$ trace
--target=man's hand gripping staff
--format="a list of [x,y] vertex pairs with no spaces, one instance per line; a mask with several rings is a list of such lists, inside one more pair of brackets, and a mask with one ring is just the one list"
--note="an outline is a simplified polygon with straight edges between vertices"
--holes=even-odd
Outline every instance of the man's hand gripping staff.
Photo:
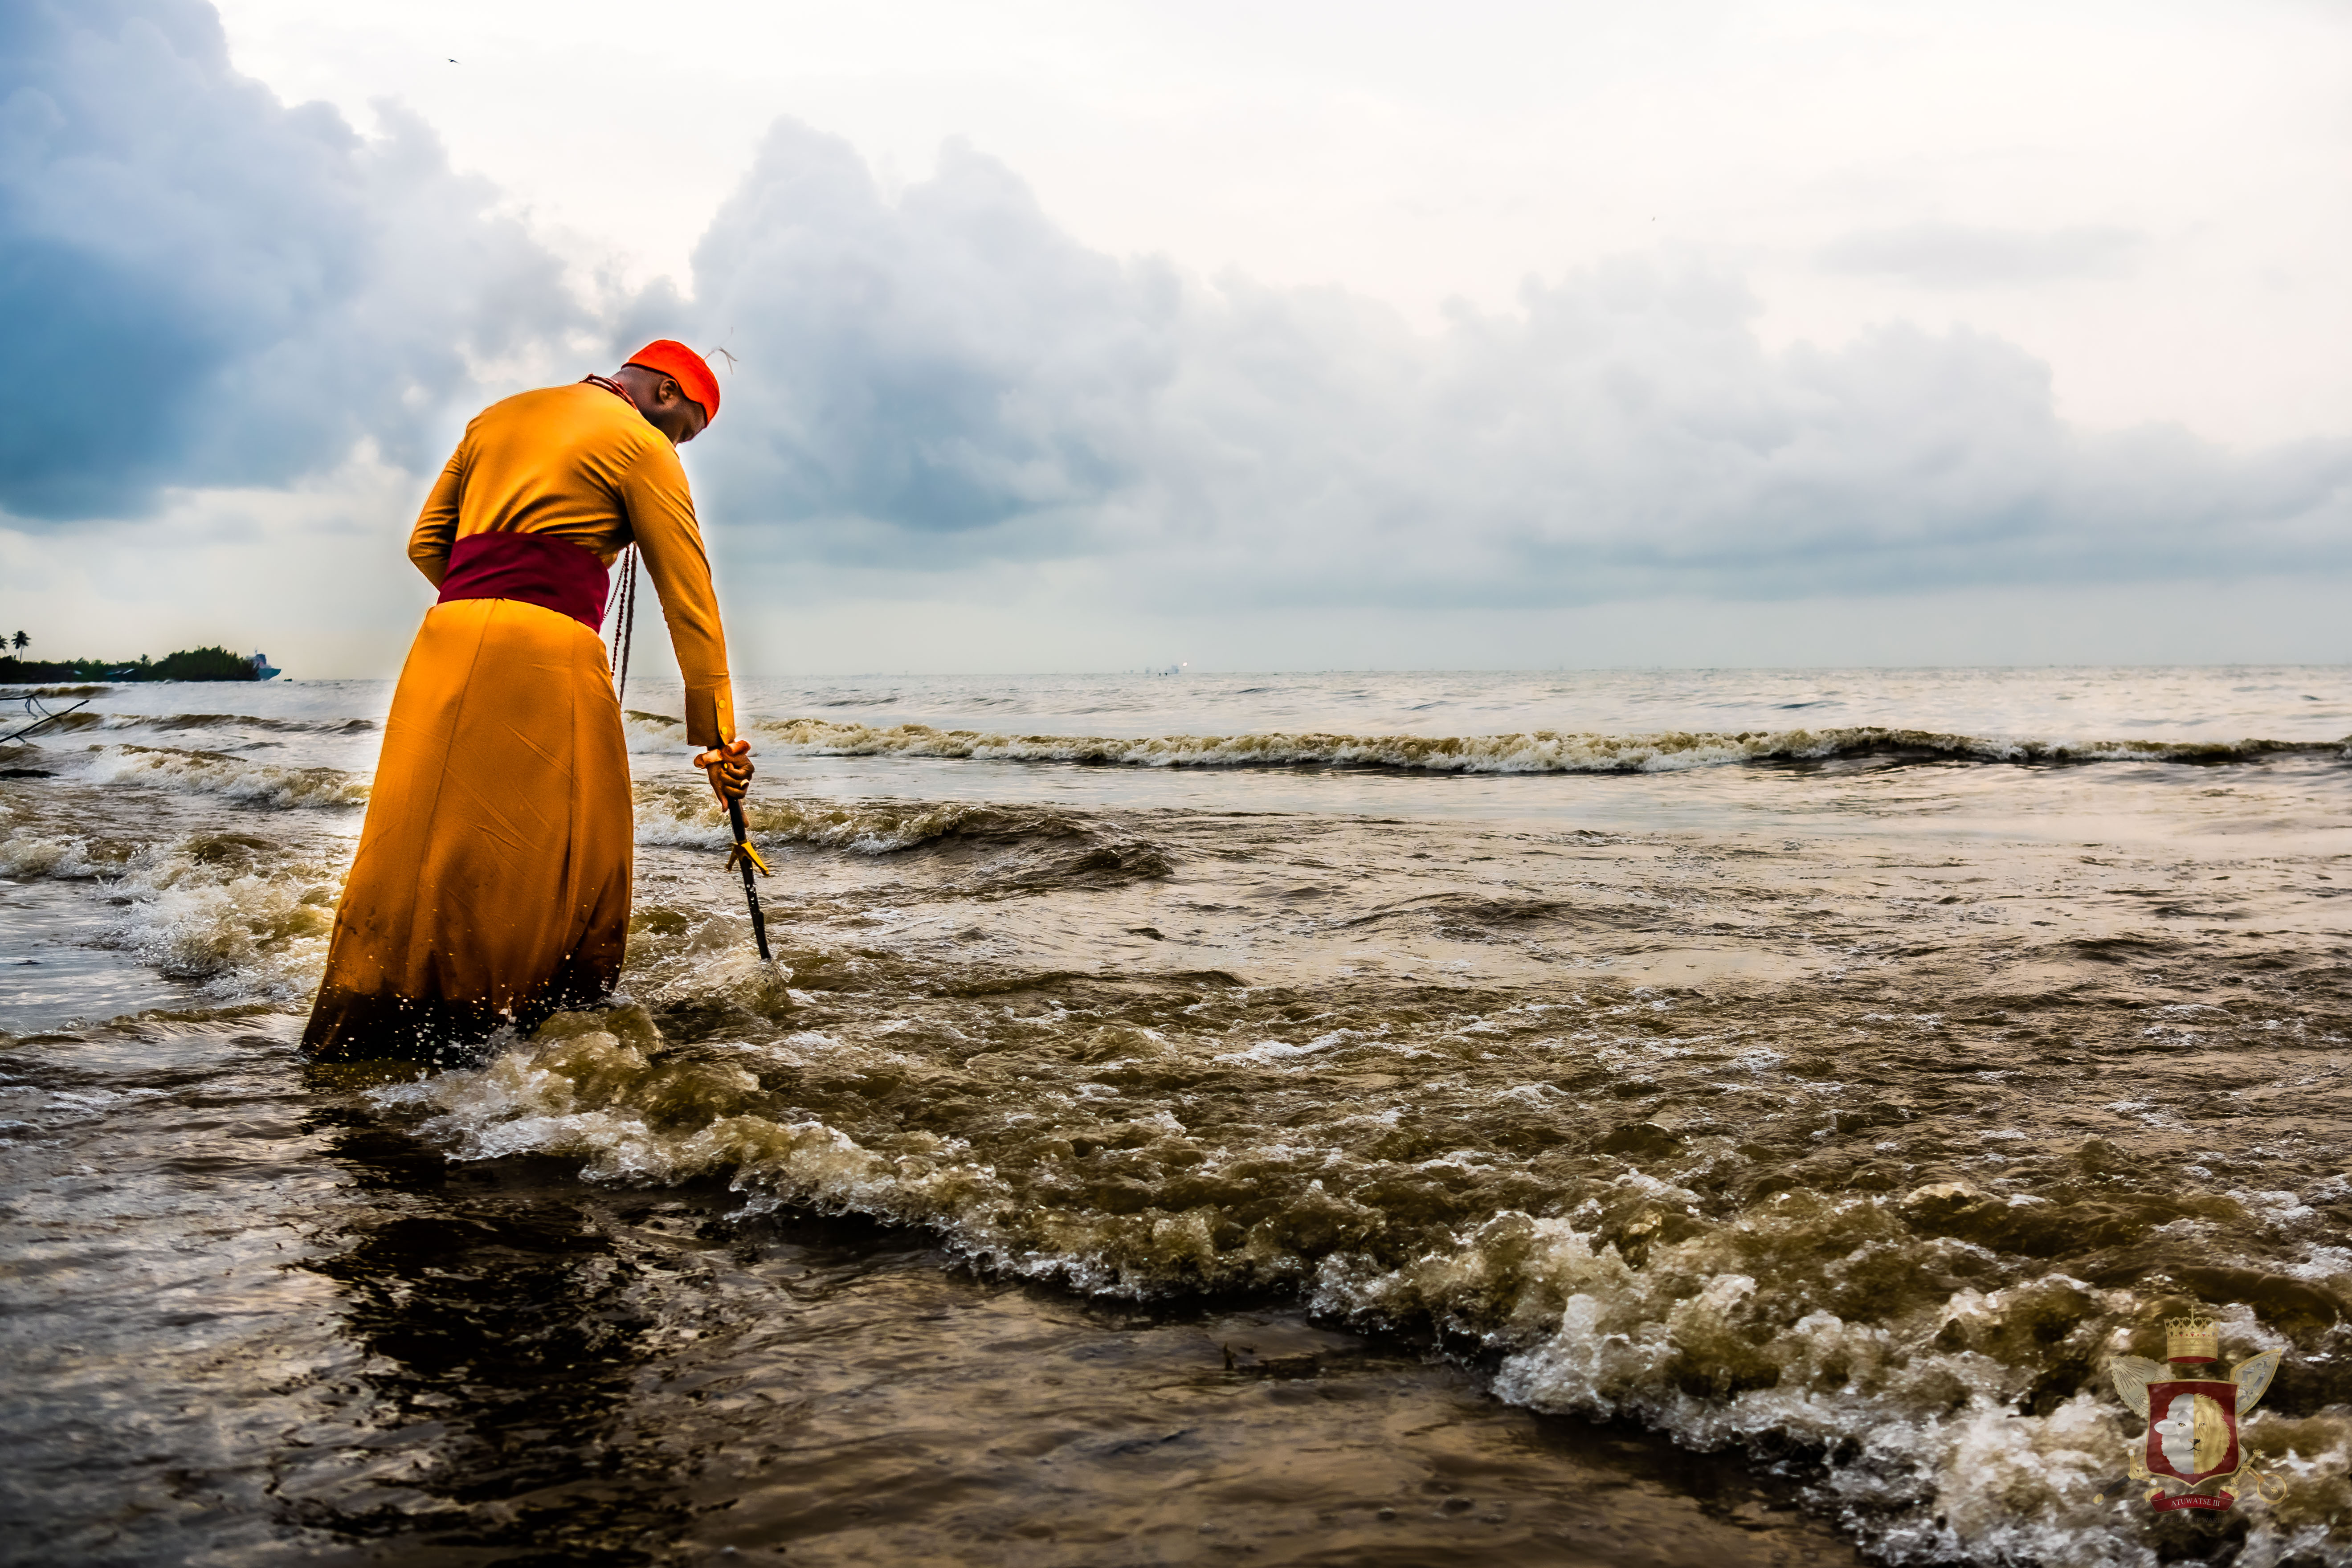
[[741,801],[755,770],[750,759],[750,742],[740,739],[697,754],[694,764],[703,768],[715,795],[728,809],[733,838],[728,867],[740,871],[760,957],[763,963],[772,962],[765,934],[764,921],[756,889],[755,874],[771,876],[772,870],[750,843]]
[[705,770],[711,787],[722,805],[740,800],[745,793],[756,769],[750,759],[751,747],[748,741],[739,739],[699,752],[694,759],[694,765]]

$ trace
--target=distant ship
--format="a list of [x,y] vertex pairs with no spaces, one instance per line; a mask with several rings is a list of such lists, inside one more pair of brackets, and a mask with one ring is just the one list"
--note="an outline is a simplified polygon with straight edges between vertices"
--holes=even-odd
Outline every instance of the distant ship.
[[278,668],[268,664],[266,654],[257,651],[247,660],[253,668],[256,680],[268,680],[282,672]]

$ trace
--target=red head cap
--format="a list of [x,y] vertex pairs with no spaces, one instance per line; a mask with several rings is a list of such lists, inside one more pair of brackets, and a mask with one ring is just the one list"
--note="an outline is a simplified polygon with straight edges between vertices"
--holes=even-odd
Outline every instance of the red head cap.
[[707,421],[715,419],[719,405],[719,383],[704,359],[686,345],[672,340],[656,340],[629,357],[627,363],[649,369],[674,378],[688,398],[699,405],[705,412]]

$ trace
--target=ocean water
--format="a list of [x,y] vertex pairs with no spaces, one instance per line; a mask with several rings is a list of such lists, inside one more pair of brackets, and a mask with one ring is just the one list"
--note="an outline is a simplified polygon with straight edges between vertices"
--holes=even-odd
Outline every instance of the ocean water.
[[[751,812],[778,968],[762,969],[667,687],[630,687],[640,879],[624,995],[441,1076],[305,1068],[293,1051],[366,794],[388,682],[99,688],[68,725],[0,754],[0,1295],[8,1376],[0,1497],[30,1559],[100,1563],[2352,1563],[2352,670],[2326,668],[870,678],[738,689],[761,766]],[[2245,1443],[2275,1486],[2218,1516],[2157,1515],[2124,1477],[2133,1426],[2105,1376],[2114,1353],[2162,1354],[2162,1321],[2197,1301],[2220,1317],[2225,1359],[2285,1352]]]

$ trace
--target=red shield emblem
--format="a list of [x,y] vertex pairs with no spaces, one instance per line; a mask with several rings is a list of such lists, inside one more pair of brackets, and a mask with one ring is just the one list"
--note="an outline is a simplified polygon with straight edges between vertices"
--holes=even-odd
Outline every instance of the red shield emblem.
[[[2109,1363],[2111,1375],[2126,1405],[2146,1422],[2144,1437],[2131,1455],[2129,1473],[2136,1479],[2158,1483],[2146,1496],[2156,1510],[2229,1509],[2237,1498],[2221,1485],[2228,1482],[2253,1487],[2267,1502],[2284,1496],[2284,1481],[2246,1464],[2241,1450],[2239,1422],[2252,1413],[2268,1389],[2284,1352],[2268,1350],[2231,1367],[2227,1379],[2183,1375],[2219,1361],[2219,1333],[2214,1320],[2193,1309],[2186,1317],[2168,1321],[2167,1349],[2171,1367],[2139,1356],[2119,1355]],[[2176,1493],[2165,1489],[2173,1483],[2192,1489]]]
[[2193,1485],[2212,1477],[2231,1475],[2241,1468],[2237,1404],[2238,1387],[2234,1382],[2205,1379],[2175,1379],[2148,1382],[2145,1465],[2148,1472]]

